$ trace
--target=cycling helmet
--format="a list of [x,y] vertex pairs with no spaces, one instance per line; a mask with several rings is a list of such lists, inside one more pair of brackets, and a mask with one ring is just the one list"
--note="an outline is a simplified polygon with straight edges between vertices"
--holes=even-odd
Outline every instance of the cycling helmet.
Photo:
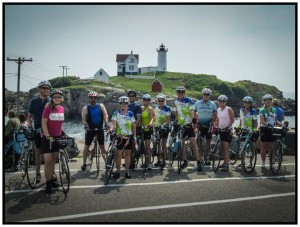
[[129,90],[127,93],[128,97],[130,94],[134,94],[136,96],[137,95],[136,91],[133,90]]
[[93,91],[91,91],[88,93],[88,97],[98,97],[98,93]]
[[121,96],[120,98],[119,96],[118,102],[119,104],[123,103],[127,103],[128,105],[129,101],[129,98],[126,96]]
[[243,101],[251,102],[252,104],[253,100],[250,96],[247,96],[243,98]]
[[164,99],[165,101],[166,97],[165,95],[161,93],[162,94],[158,94],[156,97],[157,101],[159,99]]
[[218,101],[227,101],[228,99],[226,95],[221,95],[218,97]]
[[210,89],[206,88],[205,87],[202,91],[202,94],[210,94],[211,96],[212,92]]
[[271,99],[272,100],[273,99],[272,95],[268,94],[267,94],[265,95],[264,95],[262,99],[263,99],[263,101],[267,99]]
[[144,94],[142,98],[145,99],[151,99],[151,95],[147,94]]
[[55,94],[59,94],[63,96],[63,95],[62,91],[58,89],[55,89],[51,91],[51,97]]
[[185,92],[185,87],[181,86],[180,86],[176,88],[176,92],[182,91],[180,92]]
[[48,86],[50,88],[51,87],[51,83],[49,81],[45,80],[46,81],[41,81],[38,85],[39,88],[44,86]]

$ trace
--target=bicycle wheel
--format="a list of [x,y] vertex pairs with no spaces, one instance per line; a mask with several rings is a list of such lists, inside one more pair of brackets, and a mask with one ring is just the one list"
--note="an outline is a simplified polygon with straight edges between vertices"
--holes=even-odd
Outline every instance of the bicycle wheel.
[[95,147],[96,151],[95,154],[96,152],[95,156],[96,160],[96,164],[97,174],[99,174],[100,168],[100,154],[101,156],[100,151],[100,145],[99,147],[96,143]]
[[65,194],[68,193],[70,184],[70,177],[69,166],[67,158],[64,152],[66,151],[64,150],[59,152],[59,171],[61,184],[63,191]]
[[255,168],[257,157],[257,153],[255,145],[253,144],[254,147],[252,147],[250,142],[249,141],[242,152],[242,157],[244,157],[244,163],[243,167],[245,172],[249,174],[252,173]]
[[20,156],[19,162],[18,165],[18,169],[21,171],[21,175],[23,179],[24,179],[24,178],[26,174],[27,157],[28,155],[28,149],[25,148],[22,152]]
[[237,162],[238,158],[238,139],[232,139],[231,143],[229,145],[229,149],[230,157],[229,155],[230,160],[230,164],[233,165]]
[[105,175],[105,184],[106,186],[109,182],[110,181],[114,166],[115,160],[114,161],[114,156],[111,152],[110,154],[107,158],[106,168]]
[[222,157],[221,152],[221,145],[220,141],[217,141],[214,147],[212,157],[212,167],[214,172],[216,172],[218,169],[220,165],[220,161]]
[[94,158],[91,152],[89,150],[88,152],[87,161],[86,162],[86,166],[89,166],[91,172],[93,162],[93,158]]
[[282,144],[281,142],[277,140],[274,144],[273,147],[272,152],[270,156],[270,165],[272,173],[276,175],[277,174],[279,173],[281,166],[283,154],[282,156]]
[[158,151],[157,145],[158,147],[158,143],[159,142],[155,141],[153,143],[153,148],[151,150],[151,163],[152,165],[154,161],[154,157],[158,155],[157,153]]
[[30,188],[33,189],[36,187],[36,171],[35,158],[34,153],[32,149],[30,149],[27,154],[26,167],[26,169],[27,181]]
[[178,148],[176,149],[178,149],[176,153],[177,153],[178,165],[178,176],[181,172],[181,167],[180,169],[182,162],[182,154],[181,143],[179,140],[178,144]]

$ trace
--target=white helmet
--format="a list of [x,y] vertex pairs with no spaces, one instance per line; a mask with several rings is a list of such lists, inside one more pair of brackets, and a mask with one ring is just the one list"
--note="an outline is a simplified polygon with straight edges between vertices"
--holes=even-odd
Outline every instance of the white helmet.
[[243,101],[247,101],[252,103],[253,101],[253,99],[249,96],[247,96],[243,98]]
[[88,93],[88,97],[98,97],[98,93],[93,91],[91,91]]
[[156,97],[157,101],[159,99],[164,99],[165,101],[166,97],[165,95],[161,93],[162,94],[158,94]]
[[50,88],[51,87],[51,83],[49,81],[45,80],[46,81],[41,81],[38,85],[39,88],[45,86],[49,87]]
[[206,88],[205,87],[202,91],[202,94],[207,94],[211,95],[212,93],[212,91],[210,89]]
[[221,95],[218,97],[218,101],[227,101],[228,99],[229,98],[225,95]]
[[180,86],[176,88],[176,92],[180,92],[178,91],[182,92],[185,92],[185,87],[181,86]]
[[271,99],[272,100],[273,99],[272,95],[268,94],[267,94],[265,95],[264,95],[262,99],[263,99],[263,101],[267,99]]
[[120,98],[119,96],[118,102],[119,104],[123,103],[127,103],[128,105],[129,101],[129,98],[126,96],[121,96]]
[[151,99],[151,95],[147,94],[144,94],[142,98],[145,99]]

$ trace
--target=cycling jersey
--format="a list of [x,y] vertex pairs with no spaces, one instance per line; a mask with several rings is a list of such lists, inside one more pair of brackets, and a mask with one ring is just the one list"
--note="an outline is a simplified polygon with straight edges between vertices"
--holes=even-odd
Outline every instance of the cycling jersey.
[[186,97],[182,100],[176,99],[175,102],[176,109],[178,113],[178,124],[183,125],[190,123],[191,123],[190,110],[194,110],[194,101],[191,99],[187,97]]
[[41,123],[42,119],[42,114],[46,104],[52,100],[50,99],[52,98],[48,97],[44,99],[39,98],[41,97],[37,97],[32,99],[29,107],[28,112],[32,114],[33,116],[33,125],[34,129],[38,129],[42,127]]
[[[259,116],[263,116],[265,121],[266,121],[270,124],[274,126],[275,125],[276,109],[272,107],[271,106],[270,111],[267,111],[267,110],[264,105],[263,107],[259,109]],[[261,122],[261,127],[267,127],[265,124],[264,126]]]
[[87,109],[86,120],[89,126],[89,128],[93,129],[94,128],[103,128],[103,114],[100,106],[97,102],[95,106],[91,105],[92,104],[87,105]]
[[60,105],[59,108],[54,107],[53,109],[49,109],[51,108],[47,105],[44,110],[42,116],[42,118],[44,118],[48,119],[47,123],[48,131],[51,137],[52,136],[61,136],[62,126],[64,119],[64,107]]
[[167,117],[171,115],[171,108],[169,106],[165,105],[162,108],[162,109],[158,106],[157,105],[154,109],[155,117],[154,125],[155,127],[159,127],[167,122]]
[[135,120],[133,112],[129,111],[128,111],[126,115],[123,114],[119,111],[115,111],[113,114],[111,119],[115,121],[116,121],[116,134],[119,135],[127,136],[128,135],[132,135],[133,133],[131,127],[133,122],[134,124]]
[[255,130],[254,121],[257,120],[256,111],[252,108],[245,116],[244,112],[245,108],[241,108],[240,111],[239,115],[241,120],[241,128],[245,129],[250,130],[250,131]]
[[134,114],[135,119],[137,119],[137,115],[141,115],[142,111],[142,109],[140,105],[141,104],[136,103],[138,102],[132,102],[134,103],[129,103],[128,106],[128,110],[133,112]]
[[280,107],[274,107],[276,110],[276,114],[277,120],[281,123],[283,118],[284,112]]
[[209,100],[205,103],[203,100],[198,100],[195,104],[195,112],[198,112],[198,124],[203,125],[210,126],[211,122],[213,119],[213,114],[217,112],[217,108],[215,103],[213,101]]
[[[150,122],[151,121],[150,116],[148,112],[148,109],[152,107],[149,106],[142,111],[141,122],[141,126],[148,126]],[[144,128],[144,131],[149,131],[149,130],[148,128]]]

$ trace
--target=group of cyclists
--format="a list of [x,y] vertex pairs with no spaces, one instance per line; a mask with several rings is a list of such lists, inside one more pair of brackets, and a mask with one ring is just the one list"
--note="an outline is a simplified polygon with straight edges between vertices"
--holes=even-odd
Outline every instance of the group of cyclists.
[[[158,148],[158,160],[154,165],[164,168],[166,164],[167,151],[167,140],[170,134],[171,108],[167,105],[165,94],[158,94],[155,98],[157,104],[154,108],[150,106],[152,97],[148,94],[142,95],[142,106],[137,101],[137,91],[129,90],[126,96],[118,97],[118,110],[112,114],[110,126],[108,122],[109,118],[106,108],[102,103],[98,103],[98,95],[95,91],[88,92],[89,104],[82,108],[82,120],[85,132],[85,143],[83,153],[83,163],[81,167],[82,172],[86,170],[86,163],[90,145],[96,136],[100,148],[102,157],[106,162],[106,150],[104,144],[105,138],[104,129],[110,134],[123,138],[118,144],[115,158],[116,168],[113,178],[119,178],[122,161],[123,149],[125,156],[125,178],[131,178],[130,169],[135,169],[135,158],[137,138],[141,129],[145,145],[146,167],[150,170],[154,167],[151,163],[151,139],[153,127],[161,130],[161,144]],[[218,106],[211,100],[212,90],[208,88],[202,89],[202,98],[194,102],[192,98],[186,97],[186,89],[182,86],[176,87],[177,98],[174,103],[176,110],[176,121],[183,129],[183,137],[189,140],[197,164],[196,171],[202,171],[203,165],[210,165],[209,158],[202,155],[210,155],[202,152],[202,146],[198,146],[196,141],[195,128],[200,132],[200,136],[206,139],[206,150],[211,152],[211,141],[214,127],[222,129],[220,135],[224,162],[220,170],[229,171],[229,145],[233,132],[234,114],[232,109],[227,105],[228,97],[222,94],[218,98]],[[64,119],[64,108],[61,104],[63,100],[63,92],[58,89],[53,89],[50,94],[51,85],[50,81],[41,81],[38,86],[40,95],[32,99],[29,107],[27,120],[29,128],[35,127],[35,158],[37,183],[41,181],[40,167],[42,153],[45,164],[44,169],[46,181],[46,193],[50,193],[52,188],[60,186],[55,182],[57,178],[54,172],[55,162],[58,156],[59,147],[54,143],[50,146],[50,142],[56,137],[63,135],[62,126]],[[262,168],[265,168],[266,152],[272,152],[272,144],[275,140],[272,134],[272,128],[276,125],[282,126],[282,121],[277,120],[277,110],[271,106],[273,97],[268,94],[263,96],[263,106],[259,109],[260,125],[258,125],[256,112],[252,105],[254,100],[249,96],[243,97],[243,106],[240,110],[240,122],[238,127],[246,129],[250,132],[259,131],[261,138],[261,152]],[[187,168],[186,150],[182,149],[182,163],[180,168]]]

